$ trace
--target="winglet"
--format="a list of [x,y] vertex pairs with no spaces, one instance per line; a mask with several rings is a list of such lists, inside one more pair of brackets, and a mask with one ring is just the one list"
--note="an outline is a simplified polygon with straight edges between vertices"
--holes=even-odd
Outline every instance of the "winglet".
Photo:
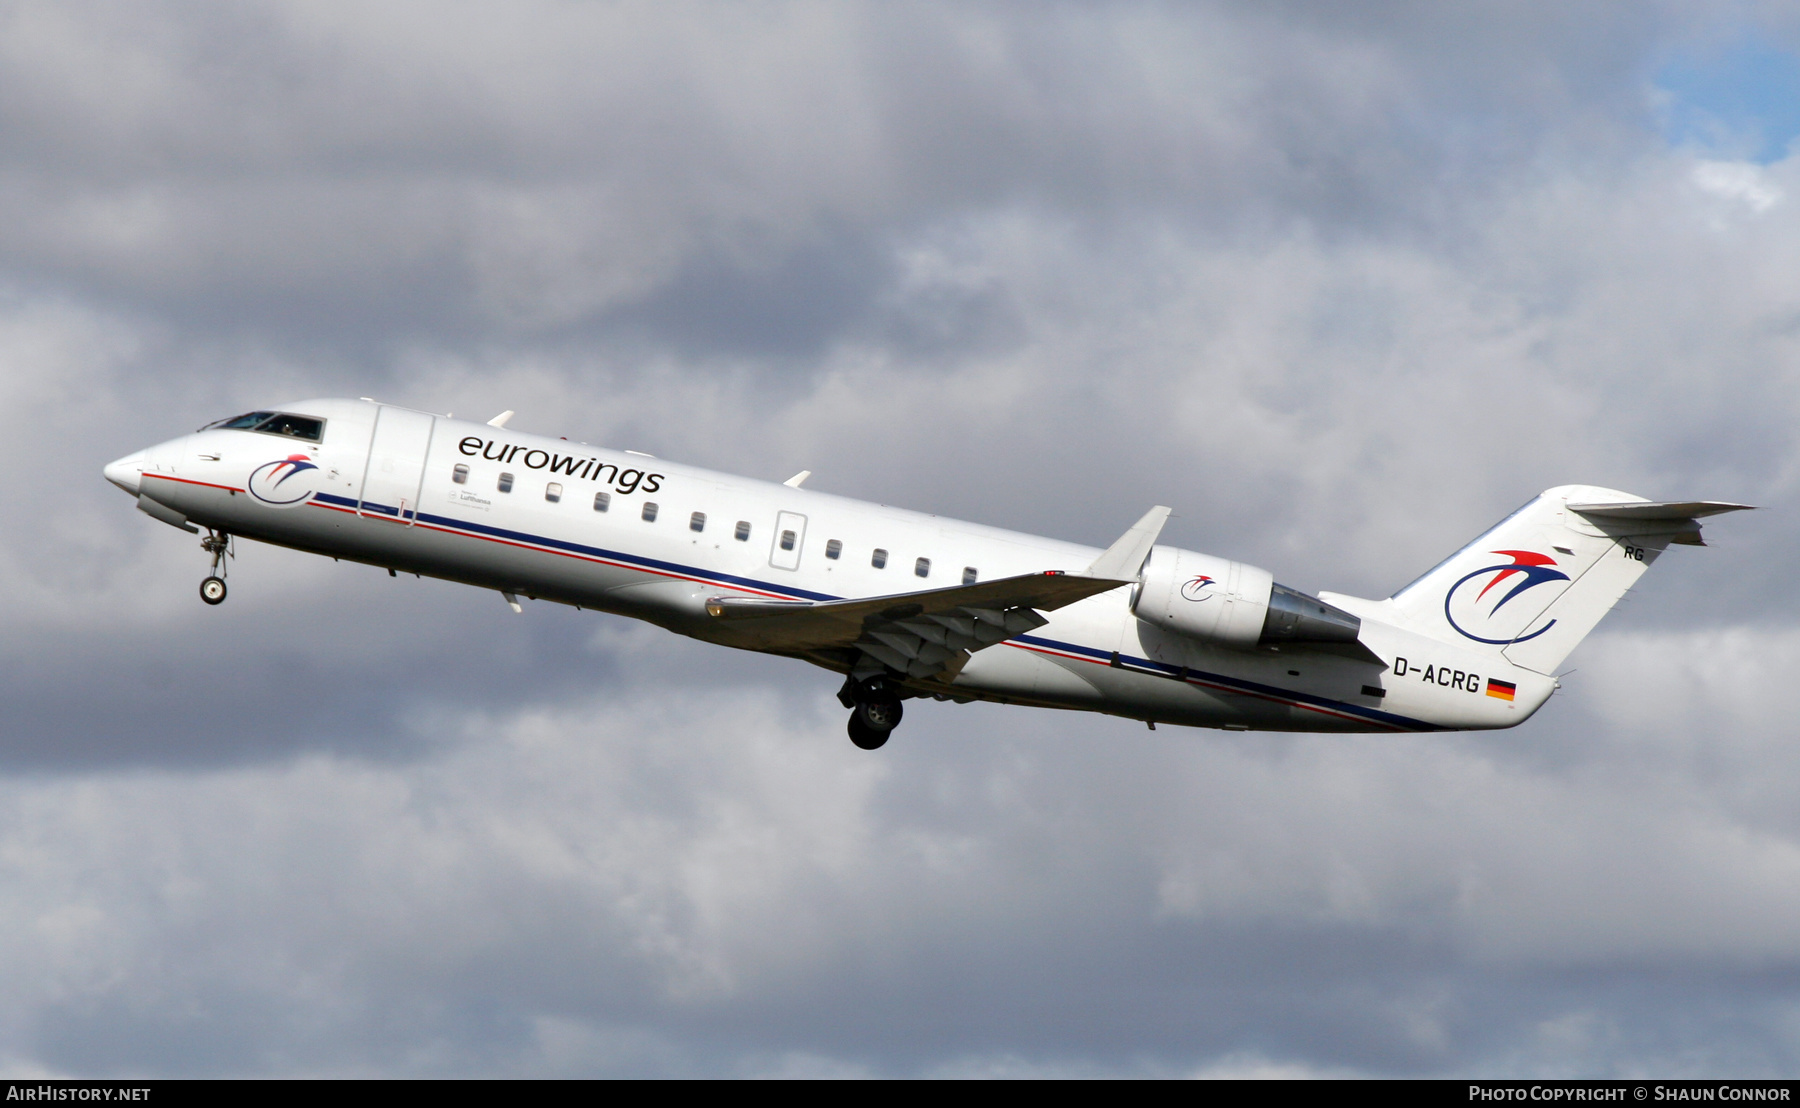
[[800,488],[806,479],[811,476],[812,471],[808,470],[803,470],[783,482],[784,485],[795,488]]
[[509,420],[516,414],[513,410],[506,410],[487,422],[488,425],[497,428],[504,428]]
[[1085,572],[1085,576],[1105,579],[1128,581],[1138,576],[1171,512],[1170,507],[1156,506],[1105,551]]

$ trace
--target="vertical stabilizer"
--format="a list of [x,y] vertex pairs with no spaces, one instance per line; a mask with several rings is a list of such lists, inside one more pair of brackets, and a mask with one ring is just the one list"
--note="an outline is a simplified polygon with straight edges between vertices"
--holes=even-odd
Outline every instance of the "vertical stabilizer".
[[1701,546],[1699,517],[1749,507],[1719,502],[1656,502],[1605,488],[1573,485],[1549,489],[1392,597],[1391,618],[1420,633],[1501,656],[1514,665],[1550,674],[1671,543]]

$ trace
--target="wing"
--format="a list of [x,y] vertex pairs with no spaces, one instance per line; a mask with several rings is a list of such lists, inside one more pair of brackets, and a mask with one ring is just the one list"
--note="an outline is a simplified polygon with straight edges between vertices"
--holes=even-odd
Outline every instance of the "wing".
[[1157,505],[1079,575],[1054,570],[962,586],[865,599],[816,602],[721,596],[707,601],[708,614],[727,626],[732,645],[834,660],[856,672],[871,663],[911,678],[952,682],[973,653],[1047,623],[1041,614],[1134,582],[1171,511]]
[[1130,583],[1123,580],[1074,575],[1052,570],[963,586],[872,598],[822,602],[788,601],[722,595],[706,601],[711,617],[729,625],[734,642],[756,649],[799,654],[859,651],[893,670],[914,678],[953,679],[974,652],[1047,623],[1041,614]]

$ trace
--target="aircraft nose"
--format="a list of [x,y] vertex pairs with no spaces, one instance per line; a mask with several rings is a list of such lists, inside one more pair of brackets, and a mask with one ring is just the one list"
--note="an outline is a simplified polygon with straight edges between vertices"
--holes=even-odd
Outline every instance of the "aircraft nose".
[[140,450],[117,460],[105,466],[103,472],[106,479],[121,489],[134,496],[140,495],[140,484],[145,452]]

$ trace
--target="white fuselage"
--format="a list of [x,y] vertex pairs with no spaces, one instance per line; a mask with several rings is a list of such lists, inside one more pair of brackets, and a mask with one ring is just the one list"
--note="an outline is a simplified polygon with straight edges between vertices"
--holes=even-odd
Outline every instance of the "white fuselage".
[[[708,616],[707,599],[735,595],[820,601],[893,595],[1050,570],[1078,573],[1101,553],[1093,548],[574,443],[362,401],[326,400],[287,406],[325,421],[321,441],[304,443],[257,431],[213,429],[171,440],[108,466],[108,478],[196,524],[250,539],[516,594],[640,618],[709,642],[744,646],[733,626]],[[1089,710],[1149,721],[1254,730],[1393,731],[1508,727],[1524,721],[1555,689],[1551,679],[1379,621],[1380,603],[1331,598],[1364,619],[1363,641],[1383,662],[1323,648],[1233,649],[1158,630],[1132,615],[1130,589],[1120,587],[1049,613],[1047,625],[976,653],[949,685],[908,686],[922,694]],[[1477,692],[1478,679],[1500,676],[1518,688],[1510,703]]]

